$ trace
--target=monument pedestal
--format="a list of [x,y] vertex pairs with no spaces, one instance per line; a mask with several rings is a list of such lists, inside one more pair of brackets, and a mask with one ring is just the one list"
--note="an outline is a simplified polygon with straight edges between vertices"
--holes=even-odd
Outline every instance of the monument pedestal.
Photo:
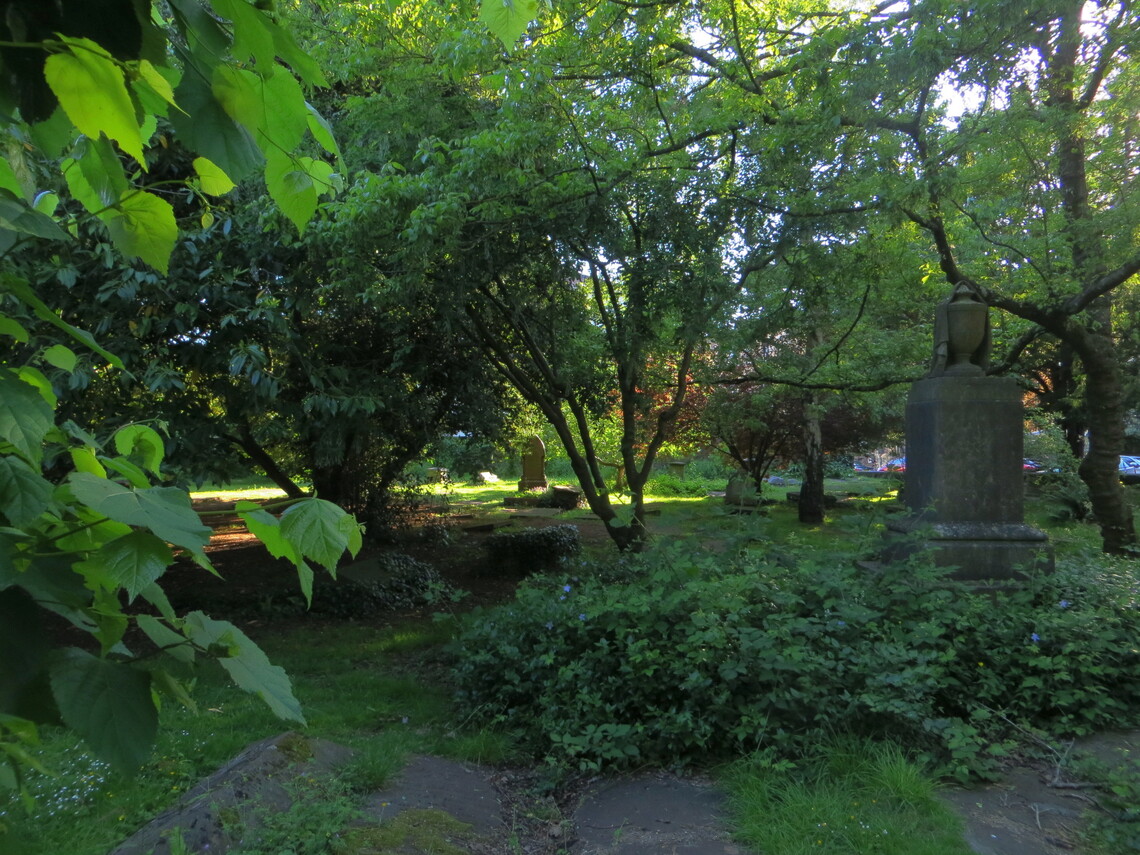
[[1052,569],[1053,556],[1044,533],[1024,523],[1023,488],[1023,418],[1020,389],[1012,378],[992,378],[980,375],[943,374],[921,380],[912,385],[906,409],[907,460],[904,499],[908,512],[906,518],[887,523],[892,539],[887,551],[889,559],[926,546],[932,549],[937,566],[955,566],[954,578],[971,581],[1016,579],[1028,568]]

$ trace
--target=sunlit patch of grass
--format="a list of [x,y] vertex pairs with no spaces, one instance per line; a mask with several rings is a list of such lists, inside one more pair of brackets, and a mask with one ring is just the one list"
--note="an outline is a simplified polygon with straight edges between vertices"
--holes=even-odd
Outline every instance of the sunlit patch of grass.
[[959,818],[936,798],[936,783],[895,745],[837,741],[820,746],[816,754],[796,766],[772,762],[763,755],[736,762],[723,774],[729,792],[738,838],[758,851],[795,855],[822,853],[851,855],[967,855],[971,851],[964,841]]

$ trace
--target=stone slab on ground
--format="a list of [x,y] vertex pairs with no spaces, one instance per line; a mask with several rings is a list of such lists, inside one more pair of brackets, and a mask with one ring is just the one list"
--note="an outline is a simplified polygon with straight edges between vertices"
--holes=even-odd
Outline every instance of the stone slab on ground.
[[730,840],[723,818],[725,796],[708,781],[694,778],[683,779],[667,774],[652,774],[605,783],[585,797],[573,817],[577,832],[577,840],[572,850],[575,855],[745,855],[745,850]]
[[372,821],[383,822],[409,810],[439,810],[470,826],[479,835],[498,835],[505,827],[502,809],[488,769],[430,756],[419,756],[412,759],[390,786],[369,796],[362,807],[364,815]]
[[242,832],[256,829],[260,822],[259,814],[265,811],[285,812],[294,803],[288,785],[299,778],[332,774],[352,757],[351,749],[324,740],[305,738],[292,731],[251,744],[224,766],[195,785],[171,808],[163,812],[112,851],[109,855],[169,855],[172,849],[170,840],[177,829],[187,852],[222,855],[241,843]]

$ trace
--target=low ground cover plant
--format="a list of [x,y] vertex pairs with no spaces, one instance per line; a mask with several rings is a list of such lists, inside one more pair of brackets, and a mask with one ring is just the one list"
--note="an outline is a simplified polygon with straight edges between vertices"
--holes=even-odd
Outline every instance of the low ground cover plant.
[[1068,560],[1052,575],[1032,578],[1020,590],[976,596],[920,560],[869,571],[841,558],[790,560],[785,555],[746,553],[734,558],[659,549],[642,560],[624,559],[620,571],[580,564],[577,573],[526,580],[513,603],[471,614],[453,647],[460,698],[473,717],[518,730],[535,750],[557,763],[588,769],[656,762],[668,764],[775,748],[791,757],[838,722],[855,733],[891,735],[926,753],[940,772],[962,778],[991,774],[1011,721],[1056,734],[1076,734],[1140,721],[1140,655],[1135,646],[1140,620],[1136,605],[1137,572],[1129,563],[1094,557]]

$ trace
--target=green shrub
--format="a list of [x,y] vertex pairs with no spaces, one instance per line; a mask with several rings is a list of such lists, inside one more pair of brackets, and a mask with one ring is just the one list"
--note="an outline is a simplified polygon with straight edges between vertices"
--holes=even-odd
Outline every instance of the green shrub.
[[1076,564],[997,598],[970,595],[929,566],[895,563],[874,574],[843,560],[791,565],[763,559],[712,559],[659,551],[609,574],[611,580],[536,578],[521,586],[513,604],[471,614],[454,647],[460,698],[473,715],[517,729],[551,759],[588,768],[646,762],[674,763],[771,748],[792,753],[836,726],[863,734],[889,734],[929,753],[954,775],[987,772],[1004,717],[1058,733],[1079,733],[1104,724],[1123,725],[1140,717],[1140,658],[1134,644],[1140,624],[1135,607],[1136,570],[1124,562]]
[[547,569],[562,560],[578,554],[581,545],[578,527],[571,524],[566,524],[509,532],[503,532],[491,535],[484,542],[484,548],[493,570],[506,570],[524,572]]
[[650,495],[661,496],[705,497],[708,493],[709,487],[706,481],[700,479],[690,478],[681,479],[671,473],[661,473],[653,476],[645,483],[644,492]]
[[454,597],[455,593],[450,586],[433,567],[406,554],[388,551],[375,557],[379,570],[376,579],[360,580],[343,577],[335,581],[321,579],[315,584],[311,612],[342,618],[367,618],[388,611],[409,609]]

